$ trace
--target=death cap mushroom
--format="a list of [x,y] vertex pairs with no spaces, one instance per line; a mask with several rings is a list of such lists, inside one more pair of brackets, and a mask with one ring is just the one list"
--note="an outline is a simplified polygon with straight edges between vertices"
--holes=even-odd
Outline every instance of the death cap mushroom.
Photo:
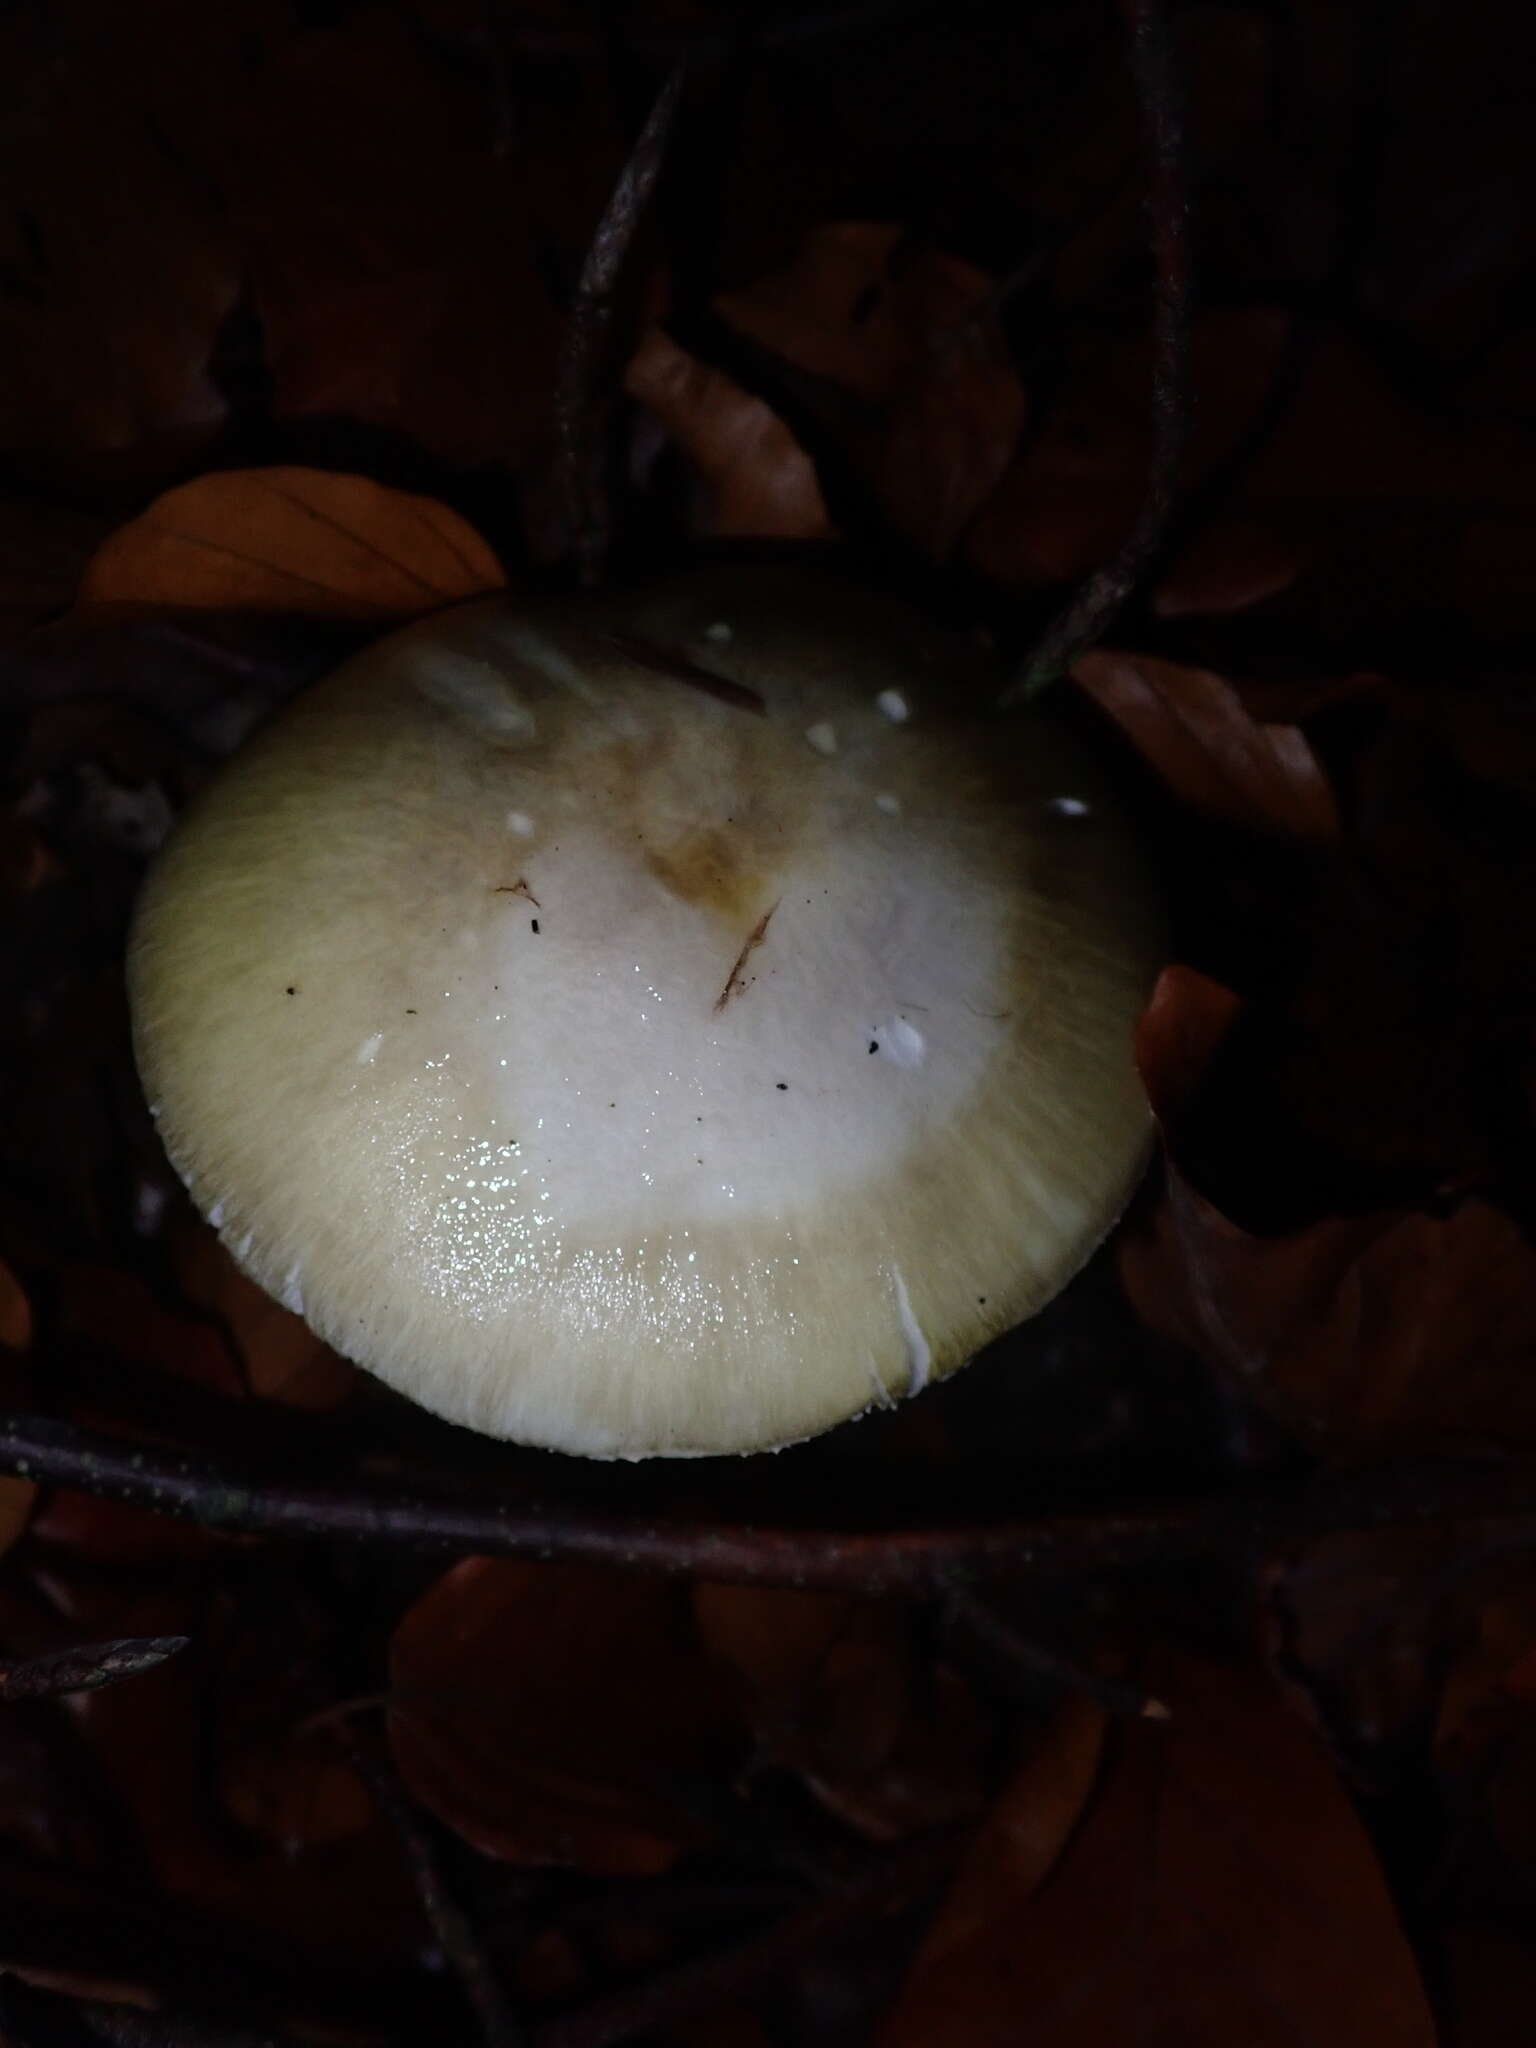
[[1132,1060],[1132,1030],[1157,960],[1160,918],[1144,866],[1090,761],[1045,718],[995,715],[996,680],[978,653],[898,605],[798,570],[735,567],[698,573],[636,595],[532,602],[504,595],[454,608],[384,640],[295,701],[231,762],[176,833],[144,888],[130,950],[130,983],[139,1067],[169,1155],[239,1263],[339,1350],[431,1410],[490,1434],[603,1458],[738,1452],[782,1445],[922,1389],[1055,1295],[1112,1225],[1143,1167],[1150,1119]]

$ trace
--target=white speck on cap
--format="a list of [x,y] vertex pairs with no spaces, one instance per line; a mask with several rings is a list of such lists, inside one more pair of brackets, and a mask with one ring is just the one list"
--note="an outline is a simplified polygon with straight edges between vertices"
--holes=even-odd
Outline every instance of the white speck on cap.
[[903,723],[910,717],[910,710],[908,702],[904,694],[899,690],[892,688],[883,690],[876,697],[877,707],[887,719],[894,723]]
[[705,636],[708,640],[717,644],[728,644],[733,638],[733,629],[729,624],[721,619],[711,623],[705,630]]
[[927,1044],[922,1032],[903,1017],[898,1016],[877,1027],[872,1036],[879,1049],[879,1055],[896,1066],[910,1070],[920,1067],[926,1058]]
[[811,746],[818,752],[829,757],[835,755],[838,749],[838,742],[835,728],[830,721],[819,721],[806,729],[805,737]]
[[383,1042],[384,1034],[381,1030],[374,1033],[359,1046],[356,1056],[357,1064],[369,1064],[373,1063]]
[[1046,808],[1055,814],[1070,817],[1081,817],[1087,815],[1090,807],[1084,800],[1070,796],[1059,796],[1048,800]]
[[886,815],[895,816],[900,815],[903,807],[900,798],[888,790],[877,793],[874,800],[876,807]]
[[525,837],[531,836],[535,830],[535,824],[533,818],[525,812],[514,809],[507,812],[505,821],[507,829],[516,836]]
[[927,1383],[932,1357],[931,1349],[913,1311],[904,1277],[899,1266],[893,1266],[892,1270],[898,1318],[906,1349],[909,1397],[921,1392]]

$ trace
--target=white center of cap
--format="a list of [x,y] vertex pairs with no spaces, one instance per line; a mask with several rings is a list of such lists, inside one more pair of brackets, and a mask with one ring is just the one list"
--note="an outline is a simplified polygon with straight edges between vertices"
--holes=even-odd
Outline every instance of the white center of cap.
[[808,1189],[854,1188],[906,1156],[927,1118],[942,1120],[976,1083],[1000,1036],[990,967],[1002,972],[1002,929],[991,905],[935,845],[914,840],[892,851],[878,834],[844,841],[833,862],[806,856],[773,876],[774,897],[758,915],[754,903],[733,927],[615,863],[611,838],[577,824],[527,868],[526,889],[493,900],[468,968],[461,952],[430,976],[415,1029],[392,1034],[397,1089],[403,1085],[430,1113],[449,1173],[475,1182],[476,1208],[501,1207],[618,1240],[660,1216],[673,1228],[731,1213],[771,1218],[801,1209]]

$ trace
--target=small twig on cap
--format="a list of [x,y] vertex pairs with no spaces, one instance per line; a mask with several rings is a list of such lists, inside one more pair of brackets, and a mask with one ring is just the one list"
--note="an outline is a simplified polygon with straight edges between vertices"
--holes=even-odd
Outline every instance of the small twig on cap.
[[69,1648],[26,1659],[0,1662],[0,1700],[7,1703],[48,1698],[96,1689],[149,1672],[186,1647],[189,1639],[184,1635],[119,1639]]
[[610,538],[607,437],[603,431],[601,395],[617,288],[624,263],[656,185],[684,83],[685,69],[679,64],[659,93],[595,232],[583,264],[570,312],[557,380],[556,409],[562,479],[577,575],[588,586],[599,581]]
[[513,2011],[504,1988],[468,1919],[450,1893],[431,1837],[392,1766],[353,1738],[348,1744],[348,1759],[364,1783],[377,1809],[398,1836],[420,1904],[446,1959],[476,2014],[485,2048],[525,2048],[528,2036]]
[[1164,0],[1126,0],[1129,19],[1128,53],[1150,160],[1148,207],[1155,272],[1152,327],[1152,438],[1146,491],[1134,526],[1114,558],[1092,574],[1026,655],[1001,700],[1004,706],[1030,700],[1066,672],[1078,655],[1102,636],[1157,554],[1171,511],[1188,421],[1187,361],[1189,274],[1182,98]]

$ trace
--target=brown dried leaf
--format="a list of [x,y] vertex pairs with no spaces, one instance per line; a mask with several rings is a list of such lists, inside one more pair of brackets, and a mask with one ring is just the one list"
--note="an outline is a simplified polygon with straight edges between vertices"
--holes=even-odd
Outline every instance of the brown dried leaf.
[[[240,252],[211,197],[165,143],[112,64],[100,60],[98,19],[73,20],[65,45],[56,40],[61,25],[21,13],[0,22],[0,76],[10,81],[0,106],[0,181],[11,198],[0,238],[0,362],[0,444],[23,452],[30,467],[73,483],[148,482],[185,468],[224,426],[229,407],[211,371],[217,336],[239,297]],[[137,39],[141,51],[180,39],[179,29]]]
[[884,1605],[796,1591],[703,1584],[693,1592],[702,1640],[739,1670],[749,1685],[749,1710],[763,1760],[797,1773],[827,1808],[861,1832],[881,1841],[961,1822],[981,1810],[995,1729],[968,1684],[955,1672],[920,1657],[910,1612]]
[[33,1326],[30,1302],[18,1278],[4,1259],[0,1257],[0,1346],[18,1351],[27,1349],[31,1343]]
[[0,1556],[4,1556],[28,1529],[40,1489],[36,1483],[15,1477],[0,1478]]
[[858,409],[841,408],[834,426],[898,530],[935,556],[947,556],[1010,462],[1027,406],[992,302],[992,281],[971,265],[928,244],[911,243],[901,227],[889,223],[845,222],[822,225],[807,237],[792,265],[718,301],[718,310],[731,325],[796,368],[859,401]]
[[364,477],[288,467],[211,474],[167,492],[98,549],[85,574],[80,595],[85,604],[268,610],[373,620],[408,618],[504,585],[505,579],[492,551],[468,523],[433,499],[390,489]]
[[1536,1256],[1506,1215],[1484,1202],[1469,1201],[1447,1218],[1400,1211],[1326,1221],[1294,1235],[1270,1238],[1248,1234],[1197,1193],[1170,1162],[1161,1203],[1126,1230],[1119,1245],[1120,1273],[1134,1306],[1148,1324],[1224,1369],[1287,1416],[1343,1444],[1509,1443],[1536,1439],[1536,1376],[1529,1367],[1536,1336]]
[[813,465],[784,422],[763,402],[748,395],[729,378],[686,353],[658,325],[647,330],[625,372],[625,389],[672,432],[698,469],[709,497],[704,532],[717,535],[820,539],[834,534]]
[[882,2048],[926,2048],[958,2040],[970,2048],[1009,2048],[1026,2036],[1034,2048],[1092,2048],[1131,2040],[1150,2048],[1291,2048],[1355,2048],[1433,2048],[1435,2033],[1413,1961],[1367,1839],[1321,1747],[1268,1688],[1249,1675],[1171,1654],[1146,1679],[1173,1706],[1170,1723],[1133,1722],[1117,1729],[1104,1776],[1081,1827],[1062,1850],[1083,1787],[1083,1739],[1062,1771],[1071,1792],[1048,1817],[1043,1849],[1010,1855],[1009,1833],[1032,1820],[1041,1790],[1026,1775],[986,1830],[919,1956],[881,2041]]
[[1249,831],[1277,833],[1315,842],[1337,838],[1340,820],[1333,792],[1305,736],[1295,727],[1262,725],[1250,716],[1234,688],[1214,673],[1159,659],[1097,649],[1078,659],[1073,679],[1116,724],[1176,797],[1205,815]]
[[688,1788],[736,1759],[741,1740],[726,1676],[694,1644],[672,1589],[584,1567],[467,1559],[443,1576],[405,1616],[392,1638],[389,1734],[397,1766],[415,1796],[484,1853],[518,1863],[563,1865],[596,1872],[646,1874],[665,1870],[686,1850],[705,1847],[714,1832]]
[[1162,971],[1136,1027],[1135,1049],[1137,1064],[1154,1111],[1166,1132],[1195,1099],[1206,1071],[1241,1010],[1241,1000],[1232,991],[1188,966],[1176,963]]
[[241,1272],[214,1231],[188,1210],[177,1214],[174,1253],[179,1279],[189,1301],[221,1320],[230,1333],[251,1390],[264,1398],[311,1410],[331,1409],[345,1401],[356,1386],[357,1370],[325,1344],[300,1317],[290,1312]]

